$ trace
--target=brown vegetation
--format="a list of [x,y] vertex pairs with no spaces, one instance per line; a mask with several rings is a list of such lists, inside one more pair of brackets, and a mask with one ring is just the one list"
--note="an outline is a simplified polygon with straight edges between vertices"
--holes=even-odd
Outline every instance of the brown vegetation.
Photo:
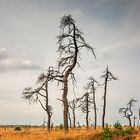
[[[14,131],[14,129],[12,128],[0,128],[0,140],[100,140],[101,132],[102,132],[102,128],[98,126],[96,131],[94,128],[85,129],[87,128],[82,128],[70,129],[69,133],[65,134],[64,131],[60,130],[53,130],[49,133],[46,129],[38,128],[25,128],[20,131]],[[133,135],[121,136],[114,135],[113,138],[113,140],[140,140],[140,131],[138,134],[138,130],[135,130],[135,133]]]

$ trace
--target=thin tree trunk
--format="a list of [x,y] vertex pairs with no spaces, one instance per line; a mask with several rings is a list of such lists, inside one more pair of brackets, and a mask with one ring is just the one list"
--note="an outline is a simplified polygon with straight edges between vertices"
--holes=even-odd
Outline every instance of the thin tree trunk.
[[131,119],[130,117],[128,118],[129,122],[129,126],[131,127],[132,126]]
[[69,122],[69,126],[71,129],[72,125],[71,120],[70,111],[68,111]]
[[76,128],[75,121],[75,110],[72,110],[73,114],[73,127]]
[[89,103],[88,98],[88,93],[86,96],[86,112],[87,110],[86,115],[86,126],[88,129],[89,125],[88,119],[89,113],[89,105],[88,107]]
[[48,121],[47,126],[49,133],[51,129],[51,116],[52,115],[48,114]]
[[64,128],[65,132],[68,132],[68,102],[67,98],[68,88],[67,77],[65,81],[64,79],[64,85],[63,96],[62,96],[64,108],[63,113],[63,115],[64,119],[63,117],[64,123]]
[[104,128],[105,124],[105,120],[106,106],[106,96],[107,90],[107,86],[108,74],[105,79],[105,84],[104,91],[103,102],[104,100],[103,109],[102,122],[102,128]]
[[95,91],[93,94],[93,99],[94,111],[94,127],[96,130],[97,122],[97,113],[95,100]]

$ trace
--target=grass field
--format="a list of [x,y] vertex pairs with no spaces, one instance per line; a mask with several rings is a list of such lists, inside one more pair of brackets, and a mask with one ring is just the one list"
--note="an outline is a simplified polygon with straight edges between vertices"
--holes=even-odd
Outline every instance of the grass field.
[[[52,130],[49,134],[46,129],[38,128],[25,128],[20,131],[15,131],[14,128],[0,128],[0,140],[100,140],[100,135],[102,131],[102,129],[98,127],[96,131],[92,128],[89,128],[88,130],[85,128],[70,129],[69,133],[66,134],[62,131],[64,130]],[[127,136],[119,137],[117,136],[112,139],[115,140],[140,140],[140,132],[136,131],[133,135],[133,137]]]

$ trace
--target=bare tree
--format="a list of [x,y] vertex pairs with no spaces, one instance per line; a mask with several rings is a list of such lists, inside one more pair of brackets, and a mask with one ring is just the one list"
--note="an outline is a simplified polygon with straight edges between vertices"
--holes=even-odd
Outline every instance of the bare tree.
[[25,88],[23,91],[23,98],[30,101],[31,102],[39,102],[44,111],[46,111],[48,118],[47,127],[49,132],[50,130],[51,121],[52,111],[52,106],[49,105],[48,100],[49,99],[48,96],[48,82],[52,80],[52,71],[50,66],[47,72],[47,74],[42,73],[39,77],[37,81],[38,87],[34,89],[31,87]]
[[73,99],[73,100],[69,102],[69,107],[72,111],[73,119],[73,126],[75,129],[76,125],[76,118],[75,113],[77,100],[75,99]]
[[130,98],[129,102],[128,102],[126,107],[125,108],[121,108],[119,109],[119,113],[121,113],[125,116],[122,116],[127,118],[129,122],[129,126],[132,126],[131,119],[132,114],[133,116],[132,107],[134,107],[134,103],[138,101],[133,98]]
[[106,71],[104,71],[104,73],[101,77],[105,79],[104,85],[104,89],[103,102],[103,108],[102,121],[102,127],[103,129],[105,124],[105,120],[106,106],[106,100],[107,90],[108,82],[112,80],[118,80],[117,76],[116,78],[109,70],[107,65]]
[[77,27],[74,20],[71,15],[67,15],[69,16],[63,16],[60,22],[60,34],[58,37],[58,45],[59,43],[58,51],[60,54],[60,56],[58,62],[58,69],[62,75],[63,76],[61,80],[61,81],[63,84],[63,92],[62,97],[64,108],[63,112],[64,128],[65,132],[69,131],[68,130],[68,101],[67,97],[68,93],[68,82],[71,75],[71,78],[75,79],[74,76],[73,72],[72,72],[76,65],[76,64],[80,64],[78,62],[78,57],[80,52],[82,48],[86,48],[91,51],[94,56],[95,56],[95,54],[93,48],[88,45],[85,41],[83,37],[83,34]]
[[96,89],[95,84],[98,85],[100,84],[92,77],[90,77],[88,78],[88,82],[86,88],[88,91],[89,89],[89,93],[92,94],[93,99],[92,99],[94,111],[94,127],[96,130],[97,122],[97,112],[96,101],[96,97],[95,93]]
[[86,126],[88,129],[89,125],[89,115],[90,109],[92,102],[90,96],[91,95],[87,92],[88,93],[85,93],[82,97],[77,99],[77,100],[79,103],[78,108],[81,108],[83,113],[86,113]]

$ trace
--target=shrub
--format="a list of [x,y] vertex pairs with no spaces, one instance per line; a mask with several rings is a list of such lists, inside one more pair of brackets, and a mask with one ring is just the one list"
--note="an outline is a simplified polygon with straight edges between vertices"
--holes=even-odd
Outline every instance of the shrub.
[[115,129],[117,129],[122,130],[123,128],[121,124],[120,125],[119,121],[118,121],[113,125]]
[[132,134],[134,132],[134,128],[132,127],[128,127],[125,129],[125,133],[128,134]]
[[112,140],[112,132],[109,128],[105,128],[101,134],[101,140]]
[[62,123],[61,125],[60,123],[59,128],[59,129],[63,129],[64,128]]
[[21,131],[22,130],[20,126],[18,126],[13,129],[16,131]]

